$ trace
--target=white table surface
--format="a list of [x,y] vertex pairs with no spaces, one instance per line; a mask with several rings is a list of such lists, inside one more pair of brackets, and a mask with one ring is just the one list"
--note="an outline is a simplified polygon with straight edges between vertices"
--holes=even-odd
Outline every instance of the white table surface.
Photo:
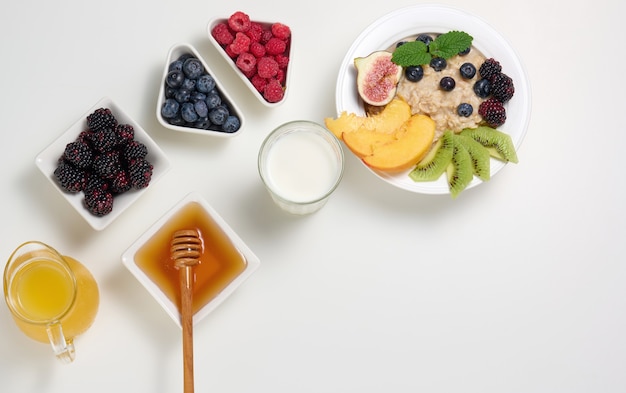
[[[614,59],[623,57],[625,3],[617,0],[543,2],[446,1],[483,17],[514,45],[530,75],[533,95],[532,120],[516,165],[509,165],[486,184],[468,191],[457,198],[415,194],[397,189],[376,178],[348,153],[344,180],[326,207],[310,217],[291,217],[276,209],[257,177],[256,153],[267,132],[283,122],[296,119],[320,120],[335,115],[334,86],[342,57],[359,33],[380,16],[416,1],[391,0],[354,9],[355,2],[230,1],[222,2],[188,0],[173,2],[139,0],[27,2],[8,2],[0,14],[0,105],[3,151],[0,157],[2,191],[0,253],[6,259],[17,245],[29,239],[41,240],[84,262],[97,279],[101,293],[100,310],[93,328],[76,340],[77,358],[71,366],[57,363],[48,346],[30,341],[16,329],[5,306],[0,307],[0,392],[182,392],[181,334],[177,327],[122,265],[120,255],[134,240],[189,191],[199,191],[260,257],[262,267],[215,312],[195,327],[196,391],[201,392],[568,392],[626,392],[626,302],[624,154],[625,67]],[[94,232],[36,169],[34,157],[104,95],[112,98],[148,131],[172,161],[173,169],[106,230]],[[158,124],[153,113],[168,48],[179,42],[193,43],[245,110],[249,127],[238,137],[228,140],[172,134]],[[269,110],[257,102],[208,43],[207,21],[242,9],[256,19],[282,21],[291,26],[296,38],[291,91],[283,106]]]

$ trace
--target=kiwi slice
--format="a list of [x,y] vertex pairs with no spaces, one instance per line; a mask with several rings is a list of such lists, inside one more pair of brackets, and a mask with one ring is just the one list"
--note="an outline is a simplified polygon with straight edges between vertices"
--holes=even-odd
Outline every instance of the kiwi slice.
[[458,141],[458,138],[451,138],[453,141],[453,153],[451,161],[448,164],[446,168],[446,174],[451,195],[454,200],[469,184],[472,181],[474,172],[473,171],[472,159],[468,151],[461,142]]
[[445,171],[452,158],[453,152],[453,133],[450,131],[446,131],[437,141],[426,155],[409,174],[409,177],[416,182],[431,181],[437,180]]
[[518,163],[518,158],[511,137],[507,134],[487,126],[481,126],[473,129],[466,129],[461,132],[461,135],[465,135],[470,137],[486,147],[490,155],[495,158],[505,162]]
[[471,158],[473,170],[473,174],[484,181],[488,181],[490,178],[490,154],[487,148],[469,136],[460,134],[455,136],[455,137],[469,153]]

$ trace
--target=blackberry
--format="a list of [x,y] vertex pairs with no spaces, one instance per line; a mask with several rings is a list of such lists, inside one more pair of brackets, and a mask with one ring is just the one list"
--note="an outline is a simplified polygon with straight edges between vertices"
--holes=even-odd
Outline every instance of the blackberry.
[[118,151],[111,151],[98,155],[94,158],[93,165],[93,169],[95,173],[104,179],[109,180],[114,178],[122,168],[119,153]]
[[132,125],[128,124],[118,124],[115,128],[115,133],[117,137],[118,144],[125,144],[131,141],[133,141],[134,137],[134,129]]
[[110,183],[99,175],[93,171],[87,171],[86,174],[86,182],[83,192],[87,192],[93,189],[98,189],[106,191],[110,189]]
[[495,128],[500,126],[505,123],[506,119],[506,110],[503,105],[503,103],[494,98],[489,98],[481,103],[479,107],[478,112],[483,118],[483,119],[490,127]]
[[97,131],[109,128],[114,129],[117,124],[117,121],[109,108],[98,108],[94,112],[87,116],[87,125],[89,129],[93,131]]
[[489,79],[502,71],[502,67],[498,61],[492,58],[490,58],[485,60],[479,68],[479,73],[482,79]]
[[113,194],[109,191],[97,188],[93,188],[86,192],[85,191],[84,199],[85,207],[94,215],[100,217],[106,215],[112,211],[114,199]]
[[130,190],[132,186],[128,172],[124,170],[120,170],[111,181],[111,191],[116,194],[120,194]]
[[94,148],[96,150],[101,153],[107,152],[113,149],[118,143],[118,139],[116,134],[113,128],[107,128],[97,131],[93,132],[90,138],[91,144]]
[[127,162],[137,159],[142,159],[146,157],[148,153],[148,149],[143,143],[133,140],[124,146],[122,151],[122,155],[123,159]]
[[76,141],[81,142],[90,143],[91,137],[93,133],[91,130],[85,130],[81,132],[80,132],[77,138],[76,137]]
[[133,188],[138,189],[146,188],[149,184],[152,176],[153,170],[153,165],[145,159],[138,159],[132,160],[129,164],[129,174],[131,183]]
[[60,186],[64,190],[71,193],[76,193],[81,191],[84,189],[86,182],[86,175],[84,170],[77,167],[66,161],[61,161],[58,165],[54,172],[54,175]]
[[513,96],[515,91],[513,81],[509,76],[503,73],[499,73],[494,76],[490,79],[491,91],[491,95],[499,101],[504,103],[510,100]]
[[63,158],[67,161],[79,168],[84,169],[90,166],[92,162],[93,156],[92,149],[88,146],[86,142],[79,141],[75,141],[67,144],[64,151]]

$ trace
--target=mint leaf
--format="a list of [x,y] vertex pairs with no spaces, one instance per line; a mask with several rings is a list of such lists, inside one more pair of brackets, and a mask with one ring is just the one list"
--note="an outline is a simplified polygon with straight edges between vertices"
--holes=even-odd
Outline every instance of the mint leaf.
[[470,47],[472,43],[473,37],[464,32],[458,31],[451,31],[447,33],[439,35],[436,39],[431,42],[429,47],[430,53],[433,57],[441,57],[445,59],[448,59],[456,55],[460,52]]
[[412,42],[407,42],[396,48],[393,53],[391,58],[392,62],[402,67],[415,66],[430,63],[431,56],[428,52],[427,46],[422,41],[410,41]]

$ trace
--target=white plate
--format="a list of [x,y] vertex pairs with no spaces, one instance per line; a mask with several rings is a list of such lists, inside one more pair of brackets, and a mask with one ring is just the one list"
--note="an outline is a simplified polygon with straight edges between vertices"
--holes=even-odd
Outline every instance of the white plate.
[[[35,160],[38,168],[71,205],[87,222],[92,228],[99,231],[104,229],[128,208],[171,168],[169,161],[161,149],[150,137],[143,128],[108,97],[104,97],[84,114],[64,133],[38,155]],[[92,214],[84,207],[83,202],[84,195],[82,192],[71,194],[61,189],[55,179],[54,174],[58,160],[63,154],[67,144],[76,140],[80,132],[86,130],[86,117],[99,108],[109,108],[119,123],[132,125],[134,129],[135,139],[145,145],[148,150],[147,160],[153,165],[153,172],[150,184],[146,189],[128,191],[115,197],[113,209],[109,214],[99,217]]]
[[[519,58],[511,46],[494,28],[478,17],[456,8],[438,5],[417,5],[403,8],[390,13],[374,22],[360,34],[348,51],[340,67],[336,90],[336,107],[338,115],[343,111],[364,115],[363,103],[358,95],[356,87],[356,71],[353,65],[354,58],[366,56],[375,51],[387,48],[406,37],[421,33],[445,33],[452,30],[461,30],[473,36],[473,45],[487,57],[493,57],[501,63],[504,72],[513,79],[515,86],[515,95],[507,104],[507,119],[505,124],[498,128],[510,135],[516,148],[519,149],[527,130],[530,119],[531,107],[531,92],[528,77]],[[418,193],[431,194],[450,194],[445,175],[433,182],[415,182],[407,176],[410,171],[396,173],[387,173],[373,170],[366,166],[379,178],[399,188]],[[500,171],[506,164],[492,158],[491,163],[491,177]],[[475,177],[467,188],[471,188],[483,182]]]

